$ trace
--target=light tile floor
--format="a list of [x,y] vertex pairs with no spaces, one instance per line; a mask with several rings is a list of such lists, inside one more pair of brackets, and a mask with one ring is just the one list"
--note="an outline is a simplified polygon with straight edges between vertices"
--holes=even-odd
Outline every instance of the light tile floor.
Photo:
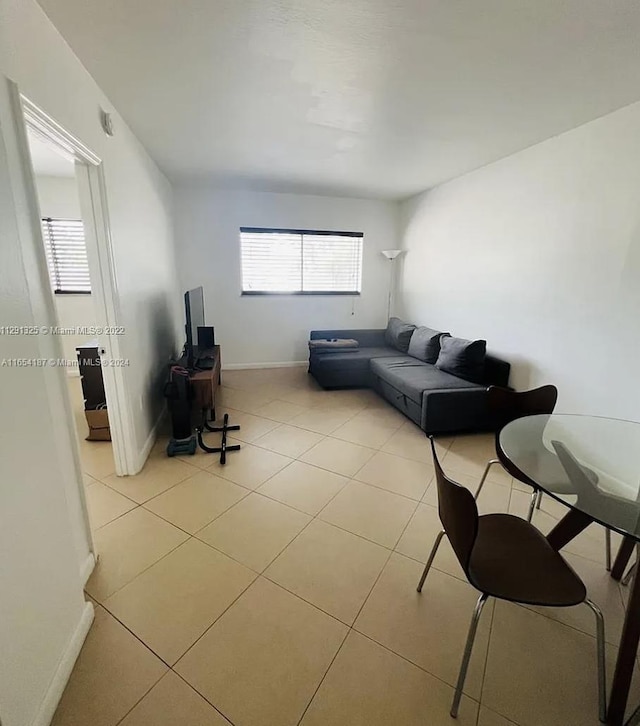
[[[242,427],[235,437],[243,446],[222,468],[214,456],[202,453],[170,460],[164,454],[167,436],[160,438],[140,476],[115,478],[107,447],[84,445],[89,505],[100,559],[86,589],[96,603],[96,618],[54,719],[55,726],[295,726],[444,726],[452,723],[448,712],[476,592],[466,581],[449,544],[444,540],[422,595],[414,589],[440,525],[430,452],[423,433],[370,391],[321,391],[301,368],[225,372],[219,409]],[[487,606],[481,622],[458,721],[462,726],[588,726],[597,724],[594,627],[587,608],[537,610],[500,602]],[[603,531],[594,525],[568,546],[566,555],[606,615],[610,678],[624,612],[622,589],[603,570]],[[493,439],[489,434],[438,438],[444,469],[464,486],[475,487],[485,462],[493,456]],[[493,469],[480,501],[480,510],[526,513],[530,495],[497,467]],[[562,507],[545,497],[534,522],[546,532],[562,514]],[[640,690],[634,685],[633,703],[640,701]]]

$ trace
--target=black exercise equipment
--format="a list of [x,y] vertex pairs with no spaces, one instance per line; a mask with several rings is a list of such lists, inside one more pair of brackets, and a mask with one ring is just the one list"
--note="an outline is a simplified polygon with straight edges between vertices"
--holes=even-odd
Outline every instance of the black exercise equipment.
[[171,457],[181,454],[195,454],[196,446],[196,440],[192,433],[191,413],[192,409],[192,395],[188,370],[180,366],[172,366],[170,370],[170,379],[165,386],[164,394],[168,401],[172,425],[172,436],[167,447],[167,455]]
[[[229,426],[228,422],[229,416],[226,412],[223,419],[223,425],[219,427],[210,426],[205,417],[202,422],[201,426],[196,428],[198,443],[203,450],[209,453],[220,453],[220,465],[226,465],[226,453],[240,450],[240,445],[227,445],[227,432],[240,430],[240,425],[233,425]],[[202,437],[203,429],[212,432],[222,432],[221,447],[210,447],[205,444]]]

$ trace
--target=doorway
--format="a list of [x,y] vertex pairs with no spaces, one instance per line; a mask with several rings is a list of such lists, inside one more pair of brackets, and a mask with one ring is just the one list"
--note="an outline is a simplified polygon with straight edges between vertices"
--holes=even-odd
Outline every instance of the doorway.
[[[57,363],[64,368],[84,477],[86,486],[92,486],[93,482],[116,474],[109,422],[109,410],[100,367],[87,373],[87,365],[98,360],[97,319],[93,298],[94,293],[89,266],[75,159],[31,128],[27,128],[27,136],[40,212],[45,253],[58,324],[54,333],[60,337],[63,358]],[[95,354],[87,358],[87,352]]]
[[[117,299],[101,160],[25,97],[20,95],[19,103],[25,130],[24,145],[30,156],[33,185],[39,205],[41,248],[38,255],[46,261],[49,290],[43,290],[44,298],[50,300],[49,317],[53,322],[52,330],[48,331],[58,370],[56,384],[60,426],[56,434],[60,448],[72,451],[76,476],[69,486],[81,488],[79,517],[84,520],[87,534],[91,528],[86,502],[95,479],[135,473],[135,453],[132,449],[131,423],[125,396],[123,369],[107,364],[121,360],[117,321]],[[101,393],[96,399],[95,389],[89,402],[86,383],[90,379],[94,384],[99,377]],[[93,566],[93,556],[82,573],[87,579]],[[87,348],[97,362],[88,368]],[[81,377],[78,350],[85,366]],[[93,522],[93,529],[101,525]]]
[[[82,224],[90,288],[91,304],[75,305],[68,301],[57,302],[54,294],[54,308],[58,324],[62,328],[69,312],[74,316],[69,327],[79,326],[80,332],[76,335],[62,335],[62,351],[75,358],[75,344],[88,341],[84,321],[90,319],[97,330],[95,336],[100,352],[106,361],[121,361],[115,274],[113,266],[107,206],[101,160],[79,140],[72,136],[37,106],[21,94],[20,101],[33,168],[37,178],[36,166],[47,162],[32,159],[35,145],[43,156],[74,181],[67,195],[63,211],[78,214]],[[109,412],[109,423],[114,470],[117,475],[135,474],[136,453],[132,447],[131,425],[125,400],[125,388],[122,366],[103,365],[102,372],[104,381],[105,399]],[[34,186],[39,197],[46,191],[34,180]]]

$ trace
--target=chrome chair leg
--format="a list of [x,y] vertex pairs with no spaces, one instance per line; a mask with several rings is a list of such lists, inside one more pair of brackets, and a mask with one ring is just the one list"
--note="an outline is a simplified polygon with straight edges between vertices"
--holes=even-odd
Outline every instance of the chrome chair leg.
[[474,642],[480,616],[484,606],[488,598],[488,594],[482,593],[477,601],[471,621],[468,634],[455,692],[450,712],[451,718],[457,718],[459,707]]
[[438,534],[435,541],[428,559],[417,587],[417,592],[421,593],[423,586],[436,554],[439,547],[441,541],[445,533],[442,529]]
[[605,528],[605,549],[606,567],[606,571],[610,573],[612,566],[611,540],[611,531],[607,528]]
[[596,619],[597,653],[598,675],[599,713],[599,718],[602,723],[606,723],[606,683],[605,660],[605,635],[603,614],[597,605],[588,599],[585,599],[585,604],[589,606],[595,615]]
[[635,562],[629,569],[622,579],[620,581],[621,585],[628,586],[632,579],[635,572],[637,568],[637,562]]
[[538,499],[538,490],[534,489],[531,496],[531,500],[527,517],[527,521],[530,522],[532,521],[536,503]]
[[497,459],[493,459],[488,461],[475,494],[475,499],[477,500],[483,487],[488,474],[491,467],[496,464],[500,464],[500,461]]
[[540,510],[541,506],[543,492],[540,489],[538,492],[536,505],[536,509]]

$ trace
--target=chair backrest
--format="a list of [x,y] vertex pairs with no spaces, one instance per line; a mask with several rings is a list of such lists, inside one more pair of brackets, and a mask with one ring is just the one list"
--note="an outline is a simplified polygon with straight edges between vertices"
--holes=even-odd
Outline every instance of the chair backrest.
[[[517,392],[504,388],[491,386],[487,390],[488,405],[496,427],[495,441],[497,456],[500,461],[509,474],[521,481],[535,487],[535,482],[532,481],[511,462],[504,452],[500,444],[500,432],[508,424],[516,419],[534,415],[551,415],[556,405],[558,393],[557,388],[552,385],[546,385],[538,388],[522,392]],[[541,433],[544,429],[545,423],[541,422],[540,427]]]
[[518,392],[505,388],[490,386],[487,391],[487,397],[489,409],[496,423],[498,431],[512,421],[525,416],[545,414],[552,414],[556,405],[558,394],[557,388],[553,385],[546,385],[528,391]]
[[441,467],[437,454],[433,437],[430,438],[438,492],[438,502],[439,514],[444,530],[465,573],[467,575],[470,557],[476,539],[478,528],[478,511],[474,497],[470,491],[447,477]]

